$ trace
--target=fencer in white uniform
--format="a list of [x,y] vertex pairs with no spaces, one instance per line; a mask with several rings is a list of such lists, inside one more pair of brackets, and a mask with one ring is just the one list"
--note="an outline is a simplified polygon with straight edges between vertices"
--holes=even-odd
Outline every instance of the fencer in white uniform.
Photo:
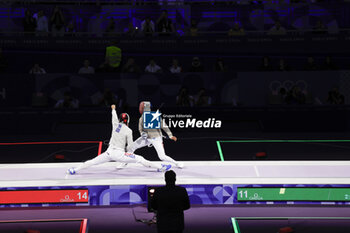
[[72,175],[78,172],[83,169],[96,165],[112,161],[120,162],[125,164],[130,163],[139,163],[146,167],[153,168],[157,169],[157,171],[166,171],[170,169],[172,165],[160,164],[149,161],[145,159],[141,156],[129,152],[125,152],[127,148],[126,144],[129,146],[133,144],[132,130],[128,126],[129,121],[129,117],[127,113],[123,113],[119,116],[121,121],[120,123],[115,109],[115,105],[112,105],[112,133],[108,149],[103,153],[92,159],[85,162],[81,165],[75,168],[68,169],[67,173]]
[[170,139],[176,142],[177,138],[173,135],[169,128],[165,123],[165,122],[161,120],[161,129],[146,129],[143,126],[143,111],[151,111],[151,103],[147,101],[142,101],[140,104],[139,109],[141,116],[139,120],[139,131],[141,136],[128,147],[128,152],[132,153],[136,150],[143,147],[148,146],[153,146],[155,149],[160,160],[168,162],[173,164],[180,169],[184,167],[183,163],[176,161],[167,155],[166,155],[163,142],[163,136],[161,130],[165,131]]

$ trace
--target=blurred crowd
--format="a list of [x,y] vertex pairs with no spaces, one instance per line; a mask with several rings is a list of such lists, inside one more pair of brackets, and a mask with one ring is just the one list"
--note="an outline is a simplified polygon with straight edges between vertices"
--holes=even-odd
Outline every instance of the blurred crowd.
[[[102,63],[95,66],[91,63],[89,59],[82,60],[82,66],[79,68],[77,67],[76,71],[80,74],[109,73],[133,73],[137,74],[144,73],[171,73],[173,74],[185,72],[235,72],[236,70],[232,69],[232,64],[227,63],[223,57],[218,57],[213,64],[210,65],[202,63],[202,59],[196,56],[192,58],[190,63],[182,64],[180,58],[172,58],[168,66],[164,67],[157,62],[162,58],[149,57],[148,63],[144,66],[140,65],[137,61],[135,57],[129,57],[122,60],[122,55],[121,50],[115,53],[106,54],[106,56]],[[339,67],[333,60],[331,56],[327,56],[316,59],[312,56],[305,57],[304,64],[299,65],[296,67],[288,63],[288,58],[281,57],[272,59],[265,55],[261,60],[261,64],[257,63],[248,70],[245,71],[259,71],[264,72],[281,71],[285,72],[294,71],[320,71],[345,69],[348,67]],[[46,69],[39,64],[35,63],[29,71],[30,74],[45,74],[47,73]],[[6,62],[2,62],[4,69],[6,65]],[[1,52],[0,54],[0,64],[1,62]],[[164,57],[162,61],[164,64]]]
[[[141,62],[139,57],[129,56],[124,55],[116,40],[106,47],[103,57],[99,57],[100,61],[97,63],[87,56],[81,63],[81,67],[76,67],[75,73],[84,74],[107,73],[170,73],[175,74],[185,72],[235,72],[232,62],[228,62],[225,56],[217,57],[210,63],[206,61],[207,57],[194,56],[189,60],[174,56],[168,60],[158,56],[143,57]],[[167,10],[162,10],[157,18],[146,16],[138,28],[131,20],[125,30],[121,31],[117,30],[118,19],[109,16],[107,25],[103,30],[103,36],[107,37],[122,34],[132,37],[139,36],[149,37],[156,36],[160,37],[164,36],[181,35],[193,37],[201,36],[202,32],[198,26],[198,20],[193,18],[183,33],[178,31],[175,24],[168,14]],[[28,8],[25,12],[25,16],[22,20],[23,30],[27,36],[52,37],[77,36],[84,35],[76,29],[75,20],[68,20],[60,7],[54,6],[50,15],[46,15],[47,10],[39,10],[33,13]],[[270,72],[274,71],[285,72],[300,70],[306,71],[335,70],[350,68],[337,64],[329,54],[322,57],[318,55],[318,57],[310,56],[305,57],[302,65],[295,65],[288,56],[283,57],[279,56],[272,57],[263,56],[260,63],[257,58],[255,62],[249,62],[249,71]],[[187,107],[200,107],[212,105],[213,100],[203,87],[196,93],[189,94],[187,87],[182,87],[176,98],[176,105]],[[278,104],[308,104],[308,94],[296,86],[288,89],[280,88],[277,93],[273,93],[274,97],[278,96]],[[105,91],[96,104],[108,106],[113,103],[122,106],[126,104],[126,100],[118,94],[113,93],[110,89]],[[66,92],[55,104],[55,108],[79,108],[79,101],[71,92]],[[287,35],[289,26],[277,19],[270,28],[262,33],[266,35],[279,36]],[[250,33],[241,22],[233,21],[232,27],[222,33],[228,37],[246,36]],[[328,94],[327,104],[344,104],[344,96],[337,87],[332,87]],[[26,72],[37,75],[56,72],[48,69],[40,62],[33,62],[32,67]],[[310,33],[317,35],[329,33],[327,26],[320,18],[311,28]],[[220,2],[224,4],[245,4],[282,3],[282,1],[234,1]],[[9,62],[0,47],[0,73],[5,73]],[[319,1],[299,1],[295,0],[284,3],[307,2],[311,3]],[[212,4],[219,4],[215,0]],[[69,73],[73,71],[63,71]]]
[[[142,36],[146,37],[159,36],[188,36],[192,37],[214,35],[226,35],[230,37],[253,35],[281,36],[290,34],[295,35],[296,29],[287,21],[276,19],[272,26],[261,31],[250,28],[246,29],[243,22],[232,20],[234,21],[228,23],[234,26],[228,29],[218,27],[214,30],[206,30],[204,25],[208,25],[208,22],[199,27],[199,19],[195,18],[191,18],[188,26],[182,25],[177,27],[176,23],[169,15],[167,10],[162,10],[157,18],[153,18],[150,16],[145,16],[141,22],[136,24],[132,17],[125,28],[116,27],[124,19],[119,19],[113,16],[106,16],[107,22],[100,25],[102,32],[90,32],[78,30],[76,26],[76,21],[67,17],[59,6],[55,6],[49,15],[47,10],[39,10],[33,13],[28,8],[25,12],[25,15],[22,21],[23,28],[23,32],[28,36],[32,35],[41,36],[63,37],[64,36],[87,36],[100,37],[105,36],[109,37],[114,36],[122,36],[137,37]],[[326,24],[326,19],[319,18],[319,19],[303,30],[296,31],[303,34],[307,33],[318,34],[338,33],[338,30],[329,30]]]

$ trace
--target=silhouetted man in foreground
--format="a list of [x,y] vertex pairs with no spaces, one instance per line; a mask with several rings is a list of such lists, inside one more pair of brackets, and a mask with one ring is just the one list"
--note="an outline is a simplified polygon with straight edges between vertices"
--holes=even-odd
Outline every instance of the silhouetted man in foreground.
[[182,187],[175,185],[176,175],[174,171],[170,170],[165,173],[166,187],[161,187],[156,189],[152,200],[151,205],[153,209],[157,210],[157,225],[158,233],[179,233],[183,232],[184,226],[184,215],[183,211],[190,208],[190,203],[188,195],[186,189]]

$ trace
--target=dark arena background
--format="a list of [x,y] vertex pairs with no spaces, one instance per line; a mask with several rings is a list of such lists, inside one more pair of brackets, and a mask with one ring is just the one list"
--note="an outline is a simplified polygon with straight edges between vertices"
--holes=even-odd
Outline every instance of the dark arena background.
[[[186,188],[192,208],[185,211],[185,233],[277,233],[350,232],[350,1],[343,0],[78,0],[0,0],[0,232],[10,233],[83,232],[123,233],[140,232],[157,232],[157,217],[148,204],[153,197],[154,188],[165,185],[164,173],[133,162],[126,165],[113,161],[91,167],[70,175],[68,169],[77,167],[107,150],[112,129],[111,105],[115,104],[117,113],[128,112],[134,141],[139,137],[139,118],[146,119],[139,111],[140,101],[150,101],[152,111],[163,114],[155,120],[163,120],[178,139],[175,143],[163,131],[163,141],[166,154],[183,164],[183,168],[173,165],[171,169],[177,173],[176,184]],[[135,152],[158,165],[163,164],[151,144]]]

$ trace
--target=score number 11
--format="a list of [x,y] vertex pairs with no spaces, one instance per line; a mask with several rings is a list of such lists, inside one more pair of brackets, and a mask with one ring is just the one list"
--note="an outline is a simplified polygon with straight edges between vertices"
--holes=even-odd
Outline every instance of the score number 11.
[[248,198],[248,191],[246,190],[247,191],[240,190],[242,191],[239,191],[240,198]]
[[84,192],[83,194],[80,192],[78,193],[77,194],[79,200],[83,199],[87,200],[88,197],[87,192]]

